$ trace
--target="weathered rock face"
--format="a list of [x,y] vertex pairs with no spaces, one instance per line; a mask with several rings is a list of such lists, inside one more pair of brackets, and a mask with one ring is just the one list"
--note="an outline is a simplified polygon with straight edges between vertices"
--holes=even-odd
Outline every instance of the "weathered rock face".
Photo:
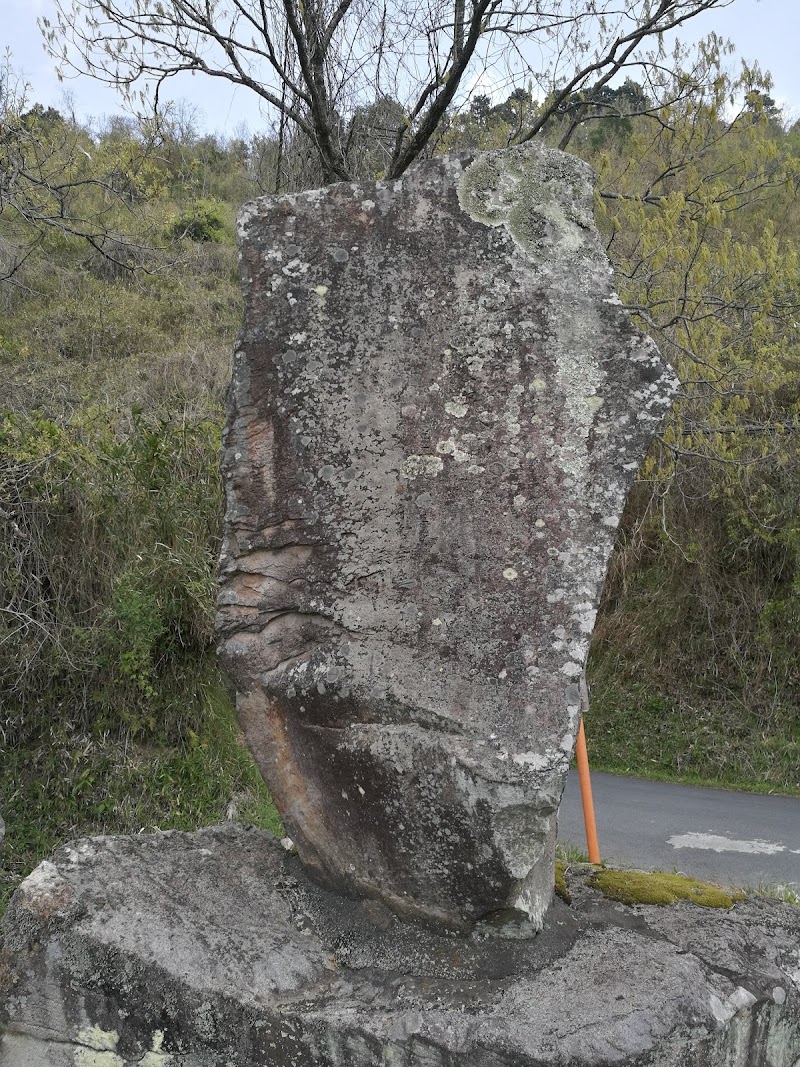
[[227,500],[219,605],[222,662],[237,685],[242,726],[305,864],[328,885],[381,898],[395,910],[457,927],[506,908],[519,909],[539,927],[552,887],[554,818],[576,732],[583,668],[598,599],[625,494],[672,394],[673,380],[651,343],[632,327],[612,290],[610,270],[592,222],[592,187],[588,168],[573,157],[534,147],[467,159],[434,159],[397,182],[356,184],[252,203],[240,215],[241,268],[246,298],[245,327],[236,355],[223,463]]
[[268,834],[231,825],[191,834],[159,834],[86,840],[61,849],[23,883],[12,902],[5,922],[6,952],[0,951],[0,1067],[580,1067],[795,1067],[800,1056],[800,908],[771,901],[754,901],[712,912],[692,905],[629,908],[613,904],[586,886],[581,875],[571,877],[572,907],[556,900],[538,938],[510,941],[434,932],[397,919],[377,901],[348,902],[317,887]]

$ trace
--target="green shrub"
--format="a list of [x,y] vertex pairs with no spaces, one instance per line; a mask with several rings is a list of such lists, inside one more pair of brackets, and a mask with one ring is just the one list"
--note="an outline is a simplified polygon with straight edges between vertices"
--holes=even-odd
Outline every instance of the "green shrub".
[[225,239],[224,205],[218,201],[207,199],[198,199],[191,204],[175,221],[170,228],[170,236],[175,239],[185,238],[197,243],[220,242]]
[[189,829],[233,815],[279,831],[279,821],[261,777],[243,746],[232,707],[213,664],[213,592],[222,505],[218,463],[221,411],[211,404],[194,416],[91,409],[59,421],[42,415],[7,412],[0,420],[0,734],[3,745],[3,815],[8,826],[0,878],[0,904],[27,871],[65,837],[99,832],[135,832],[153,827]]

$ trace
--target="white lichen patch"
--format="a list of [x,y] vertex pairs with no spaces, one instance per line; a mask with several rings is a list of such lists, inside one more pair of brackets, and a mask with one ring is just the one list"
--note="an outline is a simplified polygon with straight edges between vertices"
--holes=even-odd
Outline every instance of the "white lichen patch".
[[574,157],[567,157],[535,144],[528,144],[478,157],[465,171],[458,185],[459,206],[474,220],[492,226],[504,225],[516,244],[527,252],[548,248],[557,254],[576,255],[586,246],[589,255],[595,255],[597,241],[592,232],[591,173],[587,166]]
[[253,219],[259,216],[259,208],[257,203],[254,201],[246,204],[241,208],[236,221],[237,234],[241,242],[245,239],[249,225]]
[[309,271],[310,264],[295,257],[286,264],[282,269],[282,273],[288,277],[302,277]]
[[568,677],[576,678],[581,676],[583,672],[583,668],[582,664],[572,660],[570,660],[563,664],[561,668],[561,673]]
[[502,573],[504,578],[507,580],[512,581],[516,580],[518,577],[518,573],[516,569],[509,566],[504,569]]
[[74,1060],[76,1067],[125,1067],[125,1060],[115,1052],[119,1039],[118,1031],[106,1031],[96,1026],[88,1026],[79,1030],[76,1036],[80,1046],[75,1049]]
[[599,407],[597,394],[603,385],[606,376],[591,348],[590,338],[597,327],[592,323],[584,323],[583,330],[578,321],[570,320],[553,324],[554,346],[557,370],[556,385],[564,397],[564,419],[565,431],[562,441],[556,449],[556,461],[564,473],[573,479],[576,487],[582,490],[588,476],[589,455],[588,451],[589,437],[593,422]]
[[577,625],[578,630],[583,634],[590,635],[593,631],[597,612],[591,603],[584,603],[576,606],[570,617]]
[[46,894],[64,885],[64,880],[58,870],[52,862],[44,860],[20,883],[20,888],[25,895],[35,895]]
[[468,452],[464,451],[452,437],[446,440],[438,441],[436,448],[438,453],[452,457],[458,463],[463,463],[469,461],[471,457]]
[[432,455],[423,455],[411,454],[404,460],[402,471],[403,475],[408,478],[414,478],[422,476],[429,476],[436,477],[443,469],[444,463],[440,456]]
[[444,406],[447,413],[456,418],[463,418],[467,413],[468,409],[467,405],[462,402],[447,402]]
[[551,767],[553,762],[552,758],[544,754],[537,752],[522,752],[513,754],[512,759],[513,763],[535,770],[545,770]]
[[164,1038],[164,1033],[160,1030],[156,1030],[153,1035],[152,1039],[151,1048],[139,1062],[139,1067],[172,1067],[174,1057],[162,1051]]

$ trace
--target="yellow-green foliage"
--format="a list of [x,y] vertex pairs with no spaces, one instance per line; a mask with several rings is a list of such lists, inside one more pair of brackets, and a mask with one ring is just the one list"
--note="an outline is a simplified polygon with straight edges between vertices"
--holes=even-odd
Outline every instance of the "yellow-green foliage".
[[196,243],[217,242],[223,241],[226,235],[225,218],[227,214],[226,206],[216,201],[201,198],[192,203],[175,219],[170,228],[170,236],[179,239],[187,239]]
[[[800,661],[794,636],[800,623],[800,391],[797,384],[800,370],[800,220],[796,195],[800,157],[753,89],[753,71],[734,83],[716,69],[711,55],[709,88],[661,111],[655,120],[636,120],[626,140],[609,141],[596,153],[589,140],[580,146],[598,169],[597,213],[615,268],[620,293],[678,371],[682,381],[679,399],[629,501],[595,633],[589,670],[593,694],[586,726],[600,764],[617,769],[646,769],[800,790]],[[744,95],[745,105],[735,120],[726,111],[729,98]]]
[[648,873],[607,869],[594,872],[589,881],[589,885],[600,890],[608,898],[630,905],[645,904],[662,906],[685,900],[704,907],[717,908],[729,908],[737,901],[744,899],[744,894],[736,892],[726,892],[718,887],[676,874],[668,874],[661,872]]

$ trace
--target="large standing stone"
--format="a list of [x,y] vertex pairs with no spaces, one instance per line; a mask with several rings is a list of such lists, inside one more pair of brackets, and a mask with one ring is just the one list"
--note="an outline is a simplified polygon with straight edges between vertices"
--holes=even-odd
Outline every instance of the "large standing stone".
[[673,380],[651,343],[632,327],[613,291],[610,269],[592,222],[592,177],[583,162],[553,151],[530,146],[476,158],[436,158],[396,182],[351,184],[251,203],[240,215],[241,267],[246,303],[244,331],[235,358],[223,463],[227,500],[219,605],[222,661],[236,683],[242,726],[305,864],[327,885],[381,898],[394,909],[457,928],[508,908],[522,911],[540,927],[553,882],[554,819],[577,729],[583,669],[600,590],[625,495],[672,394]]

